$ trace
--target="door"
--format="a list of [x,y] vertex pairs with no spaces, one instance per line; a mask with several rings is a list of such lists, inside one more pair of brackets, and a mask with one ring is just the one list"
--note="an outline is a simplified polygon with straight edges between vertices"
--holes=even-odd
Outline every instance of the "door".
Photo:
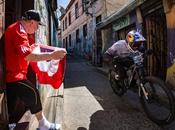
[[[5,29],[5,2],[4,0],[0,0],[0,90],[4,90],[5,89],[4,74],[4,52],[3,54],[4,50],[3,52],[4,44],[4,38],[3,34]],[[6,100],[6,96],[4,95],[2,99],[2,94],[0,94],[0,129],[5,129],[6,125],[8,122],[7,107]]]
[[[4,67],[4,55],[3,50],[4,52],[4,48],[3,46],[4,42],[1,36],[4,33],[5,29],[6,28],[11,24],[17,20],[20,19],[23,12],[30,8],[30,9],[35,6],[32,5],[34,4],[33,1],[29,0],[25,1],[25,2],[21,0],[0,0],[0,35],[1,39],[0,46],[0,80],[1,89],[3,87],[5,90],[5,84],[4,80],[5,76]],[[0,114],[0,129],[4,130],[3,126],[7,123],[8,119],[7,104],[5,99],[4,102],[1,104],[3,105],[2,110],[2,114]],[[16,119],[19,118],[21,118],[20,115],[22,112],[22,107],[17,107],[20,108],[20,112],[18,116],[18,118],[16,115]],[[34,80],[33,76],[30,76],[32,80],[32,77]]]
[[167,62],[166,64],[167,54],[167,35],[166,22],[166,18],[162,8],[152,12],[152,13],[145,16],[145,28],[147,43],[147,48],[149,49],[153,49],[153,56],[150,56],[148,59],[147,65],[148,65],[149,74],[152,75],[157,76],[165,80],[166,74],[166,68]]

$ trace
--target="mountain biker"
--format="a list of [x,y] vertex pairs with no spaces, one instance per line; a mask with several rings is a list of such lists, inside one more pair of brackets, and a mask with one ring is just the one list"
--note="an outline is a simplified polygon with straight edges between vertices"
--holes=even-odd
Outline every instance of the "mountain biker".
[[[143,44],[146,40],[138,31],[132,30],[126,35],[126,39],[124,40],[120,40],[115,43],[110,47],[107,50],[104,55],[104,61],[109,63],[110,65],[112,60],[112,59],[117,56],[124,59],[125,58],[129,55],[127,54],[133,53],[139,50],[139,51],[143,51],[144,49],[142,48],[144,48]],[[117,67],[116,65],[118,72],[119,75],[118,78],[124,78],[126,74],[122,66],[123,65],[117,64]]]

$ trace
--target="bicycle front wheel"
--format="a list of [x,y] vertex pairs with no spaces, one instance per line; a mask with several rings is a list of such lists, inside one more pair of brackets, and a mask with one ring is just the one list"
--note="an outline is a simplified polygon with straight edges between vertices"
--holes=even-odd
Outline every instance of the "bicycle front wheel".
[[146,99],[146,97],[142,91],[141,94],[141,98],[140,96],[142,106],[148,117],[148,118],[154,122],[159,125],[166,125],[172,123],[174,119],[175,115],[175,109],[174,98],[172,93],[165,83],[161,80],[157,78],[152,76],[147,76],[149,77],[145,77],[144,84],[143,83],[146,93],[147,91],[147,95],[148,99]]

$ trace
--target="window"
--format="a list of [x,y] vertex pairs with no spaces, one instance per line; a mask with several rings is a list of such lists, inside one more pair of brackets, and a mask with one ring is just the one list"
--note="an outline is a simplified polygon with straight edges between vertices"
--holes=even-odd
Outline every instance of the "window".
[[67,51],[68,48],[68,37],[66,37],[66,46],[65,47]]
[[64,19],[62,25],[63,28],[63,32],[64,30],[64,25],[65,27],[64,23]]
[[82,12],[86,11],[85,10],[85,0],[82,0]]
[[87,35],[87,25],[86,23],[83,27],[83,35],[86,39]]
[[82,0],[82,8],[83,12],[87,12],[88,8],[90,7],[91,1],[92,0]]
[[79,33],[79,29],[77,29],[76,32],[76,41],[77,43],[80,42]]
[[69,21],[69,25],[71,25],[71,13],[70,11],[68,15]]
[[63,42],[62,46],[63,44],[63,48],[65,48],[65,40],[64,38],[62,42]]
[[71,47],[71,33],[69,36],[69,47]]
[[78,1],[75,5],[75,18],[77,19],[79,16],[79,12],[78,5]]
[[67,29],[67,16],[65,19],[65,29]]
[[101,15],[100,15],[96,17],[96,24],[100,23],[101,21]]

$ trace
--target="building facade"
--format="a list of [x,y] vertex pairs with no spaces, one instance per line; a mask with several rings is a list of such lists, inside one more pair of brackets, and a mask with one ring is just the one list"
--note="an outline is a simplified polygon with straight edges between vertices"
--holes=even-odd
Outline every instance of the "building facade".
[[90,59],[96,59],[97,47],[95,43],[95,38],[96,40],[95,34],[100,32],[95,32],[95,28],[97,24],[98,24],[108,16],[110,15],[120,8],[119,7],[123,6],[125,2],[121,0],[117,1],[113,0],[97,0],[93,1],[89,0],[71,0],[66,9],[65,8],[65,13],[61,15],[60,19],[61,27],[61,33],[62,45],[69,51],[73,52],[73,54],[78,54],[76,55],[84,56]]
[[104,53],[108,47],[118,40],[123,39],[125,39],[126,34],[131,30],[133,29],[138,30],[144,35],[147,40],[145,46],[146,49],[153,49],[153,56],[149,57],[147,60],[147,68],[150,75],[154,75],[159,77],[168,82],[172,85],[174,86],[174,79],[172,80],[174,73],[173,75],[174,69],[174,65],[173,61],[174,57],[174,50],[173,52],[174,47],[173,43],[174,39],[173,37],[174,33],[174,21],[172,18],[174,14],[174,0],[168,0],[170,1],[162,0],[134,0],[129,3],[119,11],[114,13],[113,17],[110,17],[103,21],[99,25],[98,24],[96,29],[97,31],[101,31],[102,35],[101,37],[102,45],[102,53]]
[[[71,0],[68,6],[67,6],[65,14],[64,14],[60,17],[61,29],[61,33],[62,45],[69,51],[73,52],[73,53],[81,56],[92,57],[92,40],[93,24],[92,17],[89,13],[88,16],[85,11],[85,9],[81,0]],[[96,13],[94,14],[98,15],[97,17],[101,18],[101,8],[103,3],[99,3],[98,6],[97,8],[96,6]],[[89,9],[89,12],[93,10]]]

